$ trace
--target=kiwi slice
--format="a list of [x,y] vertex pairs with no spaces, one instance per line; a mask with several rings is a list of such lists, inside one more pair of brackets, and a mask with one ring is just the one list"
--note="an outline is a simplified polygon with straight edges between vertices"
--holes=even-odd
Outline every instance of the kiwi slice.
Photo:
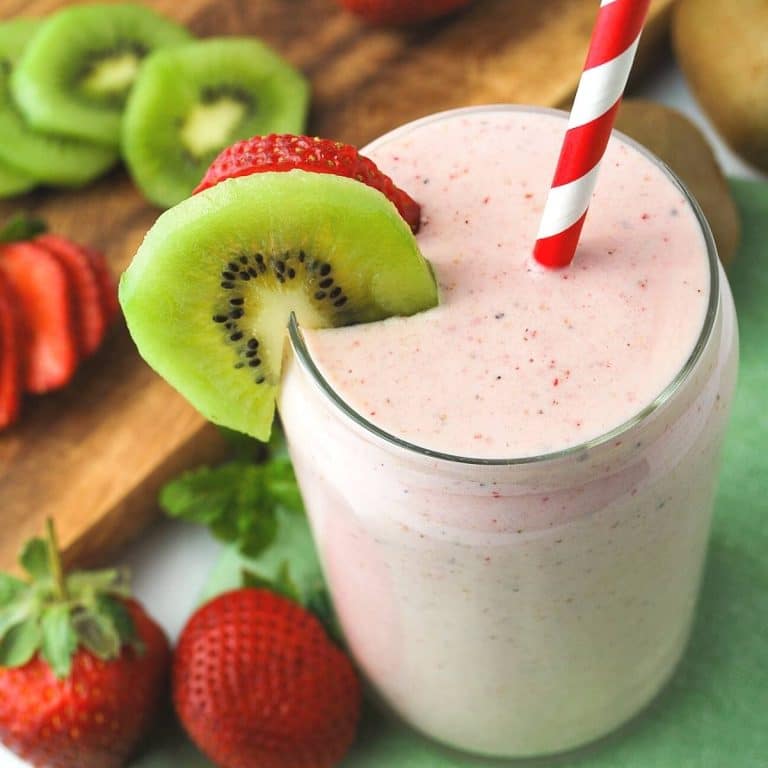
[[13,95],[27,121],[37,129],[115,146],[119,144],[121,117],[125,101],[144,57],[155,49],[188,41],[190,36],[184,28],[144,6],[130,3],[110,4],[78,4],[58,11],[48,18],[29,42],[11,78]]
[[0,24],[0,137],[0,161],[38,182],[52,185],[79,186],[99,176],[116,163],[119,155],[114,149],[98,144],[36,131],[27,124],[12,98],[9,83],[10,76],[25,47],[40,27],[41,21],[34,19],[20,18]]
[[29,191],[36,186],[35,180],[31,177],[0,161],[0,198],[12,197]]
[[393,315],[409,315],[435,306],[438,291],[429,263],[421,256],[411,230],[385,195],[353,179],[296,170],[282,173],[261,173],[227,180],[188,199],[159,216],[120,282],[120,299],[130,332],[143,358],[211,421],[265,440],[269,437],[280,376],[285,330],[292,311],[300,323],[308,328],[331,327],[378,320]]
[[302,133],[306,117],[309,91],[307,80],[267,46],[252,38],[215,38],[157,52],[146,60],[128,102],[123,127],[123,154],[135,181],[149,199],[160,206],[170,207],[190,195],[219,151],[236,140],[267,133]]

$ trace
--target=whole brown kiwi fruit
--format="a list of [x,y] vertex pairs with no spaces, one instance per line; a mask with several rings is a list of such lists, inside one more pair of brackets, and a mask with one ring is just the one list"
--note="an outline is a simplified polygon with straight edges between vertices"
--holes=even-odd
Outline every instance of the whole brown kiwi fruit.
[[645,146],[662,160],[679,176],[698,202],[710,224],[722,263],[728,264],[735,255],[740,237],[740,221],[738,212],[727,181],[707,140],[698,128],[686,117],[677,111],[657,103],[638,99],[628,99],[623,102],[616,121],[616,128]]
[[679,62],[699,102],[732,148],[747,160],[763,170],[768,171],[768,0],[679,0],[673,18],[673,41]]

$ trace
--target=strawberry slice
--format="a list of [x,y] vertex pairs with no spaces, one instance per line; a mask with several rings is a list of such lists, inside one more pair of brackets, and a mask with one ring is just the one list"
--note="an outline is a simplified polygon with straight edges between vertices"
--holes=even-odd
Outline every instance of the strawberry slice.
[[414,232],[419,231],[421,206],[401,189],[368,158],[359,154],[355,147],[332,140],[287,134],[271,134],[237,142],[221,152],[209,168],[194,194],[213,186],[226,179],[262,172],[288,171],[296,169],[318,173],[332,174],[355,179],[382,192],[395,206]]
[[81,354],[84,358],[92,355],[99,347],[104,337],[107,325],[106,314],[102,304],[100,284],[90,259],[79,246],[59,236],[48,234],[44,234],[37,237],[33,242],[43,247],[56,258],[66,269],[73,289],[75,317],[75,324]]
[[88,258],[95,272],[100,289],[100,298],[107,325],[111,325],[120,312],[120,306],[118,300],[117,287],[103,252],[85,246],[80,247]]
[[12,286],[19,300],[27,345],[25,387],[30,393],[39,394],[64,386],[72,378],[78,362],[78,348],[75,330],[72,291],[66,268],[54,256],[41,246],[28,242],[17,242],[0,247],[0,268]]
[[24,361],[22,351],[22,332],[20,311],[16,295],[4,274],[0,270],[0,430],[6,428],[17,419],[20,411],[23,389]]

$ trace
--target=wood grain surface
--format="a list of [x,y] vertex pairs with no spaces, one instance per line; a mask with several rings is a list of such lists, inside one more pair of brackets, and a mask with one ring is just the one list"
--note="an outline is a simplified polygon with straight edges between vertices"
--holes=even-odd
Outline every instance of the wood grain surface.
[[[329,0],[157,0],[147,4],[187,24],[196,35],[257,35],[265,40],[310,77],[314,89],[309,131],[360,145],[401,123],[426,114],[462,105],[509,102],[565,106],[575,92],[598,0],[478,0],[463,13],[429,26],[407,30],[369,29]],[[113,330],[103,349],[81,369],[73,383],[61,393],[27,400],[21,424],[0,436],[0,568],[10,567],[22,541],[40,531],[47,515],[56,517],[67,561],[101,563],[155,517],[158,486],[181,469],[220,458],[226,449],[222,438],[140,360],[123,325]],[[80,191],[41,191],[0,205],[0,219],[21,208],[45,217],[52,230],[105,251],[117,275],[126,265],[159,211],[145,202],[122,170],[118,170]],[[673,0],[654,0],[641,55],[644,64],[654,61]],[[0,0],[0,18],[40,16],[72,3],[55,0]]]

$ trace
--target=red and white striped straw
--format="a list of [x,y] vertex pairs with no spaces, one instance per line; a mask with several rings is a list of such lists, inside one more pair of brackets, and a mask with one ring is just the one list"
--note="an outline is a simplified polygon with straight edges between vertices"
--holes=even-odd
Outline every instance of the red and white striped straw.
[[544,210],[534,250],[534,257],[541,264],[550,268],[566,267],[573,259],[598,175],[599,166],[609,140],[615,119],[635,56],[650,0],[602,0],[583,73],[577,90],[556,171]]

